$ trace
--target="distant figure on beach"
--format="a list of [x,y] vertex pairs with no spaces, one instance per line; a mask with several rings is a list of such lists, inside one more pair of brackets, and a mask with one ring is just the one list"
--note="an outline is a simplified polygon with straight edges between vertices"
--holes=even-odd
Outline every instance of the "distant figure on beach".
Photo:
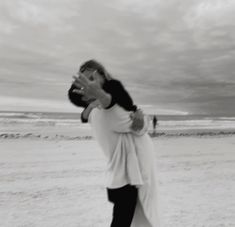
[[82,122],[89,122],[94,132],[96,138],[102,149],[107,160],[107,181],[106,186],[107,188],[108,200],[113,203],[113,215],[111,227],[159,227],[157,188],[154,150],[152,142],[147,132],[148,126],[148,119],[133,103],[132,99],[120,81],[112,78],[103,65],[94,60],[90,60],[81,65],[78,73],[78,77],[76,76],[68,94],[70,101],[77,106],[84,108],[81,117]]
[[152,122],[153,124],[153,130],[155,134],[156,132],[156,128],[158,120],[157,119],[156,115],[154,115],[153,118]]

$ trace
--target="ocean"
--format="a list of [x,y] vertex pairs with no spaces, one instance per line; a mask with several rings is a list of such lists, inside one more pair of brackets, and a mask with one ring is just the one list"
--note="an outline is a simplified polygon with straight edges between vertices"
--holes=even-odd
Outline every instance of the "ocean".
[[[210,115],[204,115],[194,114],[192,115],[156,115],[158,120],[157,128],[160,130],[172,130],[195,129],[235,129],[235,116],[217,115],[212,116]],[[4,111],[0,111],[0,125],[10,125],[14,124],[19,126],[23,124],[32,124],[38,126],[48,125],[51,126],[61,126],[65,125],[67,126],[71,125],[75,125],[83,127],[87,124],[82,124],[80,120],[80,113],[74,113],[40,112],[22,112]],[[150,114],[150,124],[149,128],[152,129],[151,121],[152,117]]]

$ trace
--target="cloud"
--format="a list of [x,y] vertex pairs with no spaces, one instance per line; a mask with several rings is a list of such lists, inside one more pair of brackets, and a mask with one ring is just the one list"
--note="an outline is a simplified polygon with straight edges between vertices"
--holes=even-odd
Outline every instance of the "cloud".
[[163,109],[159,107],[157,107],[154,105],[140,105],[139,107],[145,112],[143,113],[154,115],[152,114],[163,115],[188,115],[189,113],[190,112],[180,111],[182,110],[170,109]]
[[[233,62],[235,57],[234,44],[235,33],[234,26],[234,16],[235,2],[227,0],[173,0],[169,1],[153,0],[146,1],[138,0],[104,0],[100,1],[90,0],[63,0],[39,1],[33,0],[9,0],[0,2],[0,32],[1,36],[0,43],[1,50],[0,57],[0,80],[4,82],[0,87],[0,95],[19,96],[23,98],[30,95],[35,98],[41,99],[64,100],[64,94],[71,80],[71,76],[77,69],[80,63],[88,59],[93,58],[100,60],[115,77],[123,81],[138,104],[147,103],[161,108],[181,110],[185,112],[193,112],[205,113],[220,111],[222,106],[224,111],[235,112],[230,103],[234,95],[234,76],[235,66]],[[202,105],[202,100],[207,100],[207,105]]]

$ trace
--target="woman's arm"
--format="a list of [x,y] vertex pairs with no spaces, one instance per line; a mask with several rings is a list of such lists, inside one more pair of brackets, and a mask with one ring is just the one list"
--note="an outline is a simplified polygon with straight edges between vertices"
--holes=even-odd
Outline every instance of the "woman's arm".
[[119,80],[118,80],[113,79],[108,81],[104,84],[103,88],[107,93],[111,94],[111,102],[109,106],[105,109],[109,109],[116,104],[117,104],[121,107],[127,111],[131,111],[132,112],[130,116],[131,116],[132,122],[131,126],[130,126],[133,131],[138,131],[142,129],[143,129],[145,123],[144,122],[144,116],[142,110],[138,109],[136,105],[134,105],[133,101],[130,95],[123,85]]
[[111,102],[107,109],[111,108],[113,105],[117,104],[123,108],[127,111],[135,111],[137,110],[137,106],[135,105],[134,104],[132,99],[130,95],[123,85],[119,80],[112,79],[112,80],[107,81],[103,86],[104,91],[105,91],[111,95]]
[[[126,111],[118,105],[116,105],[112,108],[107,110],[103,110],[106,115],[107,121],[111,130],[118,133],[132,133],[138,135],[143,135],[148,129],[149,121],[148,117],[143,114],[142,111],[138,110],[138,111],[134,113]],[[138,125],[138,127],[135,126],[137,119],[137,124],[139,124],[138,119],[139,121],[140,116],[138,115],[141,115],[141,122],[144,124],[141,124],[141,129]]]
[[[114,105],[117,104],[128,110],[126,111],[122,109],[128,114],[127,117],[119,116],[115,119],[117,132],[134,132],[138,133],[144,129],[147,121],[144,121],[144,115],[139,111],[135,111],[132,115],[132,119],[127,111],[135,110],[136,110],[136,106],[134,106],[132,100],[127,92],[119,81],[115,81],[115,82],[112,86],[106,87],[106,90],[110,90],[111,94],[106,92],[101,86],[96,76],[92,81],[88,79],[84,76],[80,74],[80,78],[74,77],[75,80],[74,85],[78,88],[74,92],[88,96],[96,99],[100,102],[101,106],[105,109],[109,109]],[[89,115],[90,109],[88,108],[83,115]],[[114,101],[113,105],[109,105]],[[83,88],[81,91],[81,86]]]

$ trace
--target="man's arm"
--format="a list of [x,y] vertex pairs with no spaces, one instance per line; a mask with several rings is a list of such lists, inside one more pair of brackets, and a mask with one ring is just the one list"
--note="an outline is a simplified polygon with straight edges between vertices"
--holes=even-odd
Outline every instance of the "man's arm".
[[[139,110],[133,113],[134,112],[128,112],[124,110],[124,109],[117,105],[114,106],[114,107],[110,109],[104,111],[109,111],[107,112],[107,116],[109,119],[109,127],[114,131],[118,133],[132,133],[136,135],[143,135],[148,129],[149,121],[148,117],[143,114],[142,111]],[[141,124],[138,123],[141,121]]]
[[100,104],[98,100],[95,100],[97,101],[93,101],[92,104],[91,102],[87,108],[85,108],[81,114],[81,119],[83,123],[87,123],[89,118],[89,116],[92,110]]

